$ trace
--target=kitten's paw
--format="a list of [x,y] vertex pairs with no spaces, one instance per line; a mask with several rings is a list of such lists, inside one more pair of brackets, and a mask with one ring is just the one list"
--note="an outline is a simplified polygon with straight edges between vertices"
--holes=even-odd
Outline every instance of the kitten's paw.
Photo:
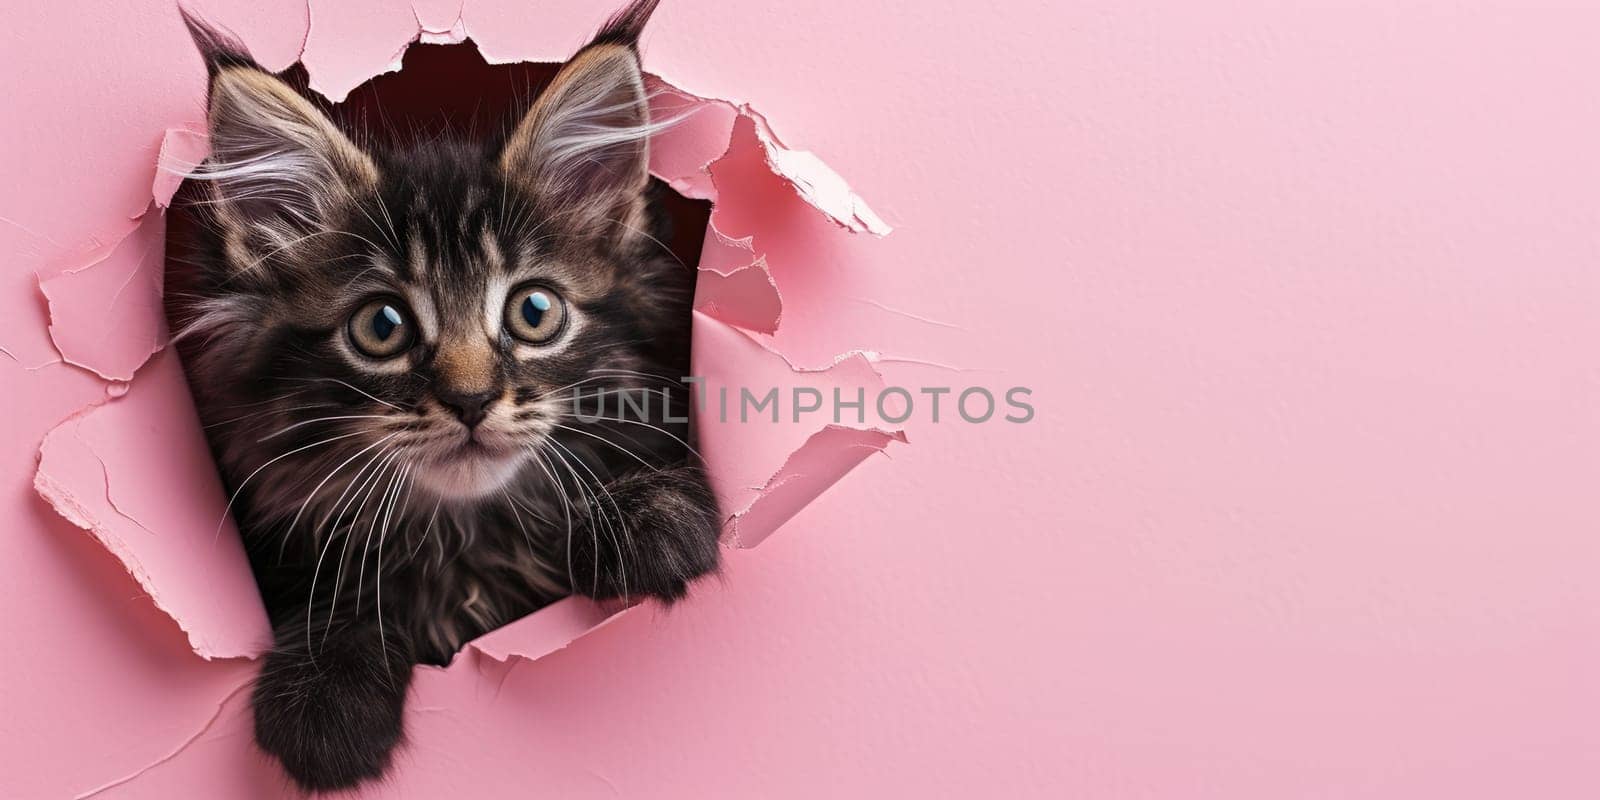
[[354,665],[323,664],[320,668],[293,656],[270,653],[253,695],[256,740],[260,748],[278,759],[287,773],[301,789],[313,793],[346,789],[383,776],[403,735],[403,707],[409,668],[396,686],[385,677],[382,664],[371,664],[372,670],[349,668]]
[[717,569],[720,553],[718,542],[720,520],[715,501],[699,469],[684,467],[651,472],[637,472],[609,484],[591,507],[587,542],[576,536],[573,543],[579,591],[602,598],[652,596],[668,603],[684,598],[691,582]]

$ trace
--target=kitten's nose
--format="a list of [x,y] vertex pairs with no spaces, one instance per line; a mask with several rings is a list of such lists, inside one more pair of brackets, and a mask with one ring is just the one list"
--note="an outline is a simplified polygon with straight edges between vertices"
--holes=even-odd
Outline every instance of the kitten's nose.
[[469,393],[439,392],[437,396],[440,402],[455,413],[465,426],[469,428],[475,427],[486,417],[488,408],[496,396],[496,392]]

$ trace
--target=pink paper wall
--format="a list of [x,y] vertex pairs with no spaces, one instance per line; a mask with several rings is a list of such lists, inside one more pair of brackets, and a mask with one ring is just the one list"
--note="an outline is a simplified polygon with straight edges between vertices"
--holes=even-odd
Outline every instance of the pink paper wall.
[[[732,551],[725,577],[670,613],[629,613],[543,660],[483,658],[474,670],[422,670],[411,701],[412,744],[380,797],[1575,797],[1600,794],[1600,592],[1595,481],[1600,472],[1600,89],[1599,12],[1465,2],[1288,9],[1277,3],[726,3],[667,0],[646,37],[646,66],[689,92],[752,104],[792,146],[818,154],[896,230],[885,239],[791,268],[784,318],[830,320],[862,341],[793,338],[781,325],[772,341],[803,366],[870,344],[903,384],[1031,386],[1038,417],[1028,424],[911,421],[906,443],[865,461],[756,550]],[[10,10],[0,33],[0,573],[6,655],[0,659],[0,797],[283,797],[284,779],[250,748],[245,659],[206,660],[104,546],[45,503],[32,484],[45,432],[108,394],[103,376],[63,361],[39,285],[122,239],[149,203],[153,164],[164,129],[202,114],[203,72],[169,1],[36,3]],[[490,55],[569,52],[613,4],[323,2],[280,2],[194,2],[195,9],[236,29],[269,67],[305,58],[318,88],[338,96],[394,59],[409,39],[465,31]]]

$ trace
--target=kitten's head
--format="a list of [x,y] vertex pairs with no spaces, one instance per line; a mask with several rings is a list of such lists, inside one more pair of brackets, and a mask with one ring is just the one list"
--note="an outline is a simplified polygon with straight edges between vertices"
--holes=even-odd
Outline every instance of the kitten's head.
[[[567,64],[500,144],[434,142],[394,152],[373,152],[358,145],[309,100],[255,64],[232,40],[190,19],[210,73],[209,120],[212,157],[192,175],[205,183],[210,248],[181,313],[192,380],[225,467],[233,474],[294,452],[284,464],[308,476],[356,474],[358,465],[403,465],[418,488],[452,500],[495,494],[530,461],[532,449],[569,420],[573,390],[638,385],[644,373],[664,372],[656,357],[663,342],[687,330],[688,270],[663,263],[647,213],[649,115],[635,42],[656,2],[642,0],[617,16]],[[278,481],[293,506],[312,488],[301,481]]]

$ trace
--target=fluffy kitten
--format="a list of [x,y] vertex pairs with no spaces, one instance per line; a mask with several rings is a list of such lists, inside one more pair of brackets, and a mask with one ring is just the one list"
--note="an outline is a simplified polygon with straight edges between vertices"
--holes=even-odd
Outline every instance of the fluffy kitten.
[[[682,598],[689,582],[717,568],[719,515],[684,425],[664,421],[669,396],[684,414],[677,376],[686,374],[691,274],[657,243],[648,190],[648,111],[636,43],[656,0],[639,0],[615,17],[565,65],[503,142],[433,141],[396,152],[370,152],[357,145],[311,102],[255,63],[235,41],[195,20],[188,23],[208,66],[211,159],[191,176],[204,183],[203,218],[192,274],[177,275],[172,303],[190,379],[276,631],[253,695],[256,739],[308,791],[345,788],[382,775],[403,735],[403,705],[414,663],[445,664],[465,641],[573,592],[598,597]],[[595,401],[597,388],[650,392],[652,415],[586,421],[571,401],[576,391]]]

